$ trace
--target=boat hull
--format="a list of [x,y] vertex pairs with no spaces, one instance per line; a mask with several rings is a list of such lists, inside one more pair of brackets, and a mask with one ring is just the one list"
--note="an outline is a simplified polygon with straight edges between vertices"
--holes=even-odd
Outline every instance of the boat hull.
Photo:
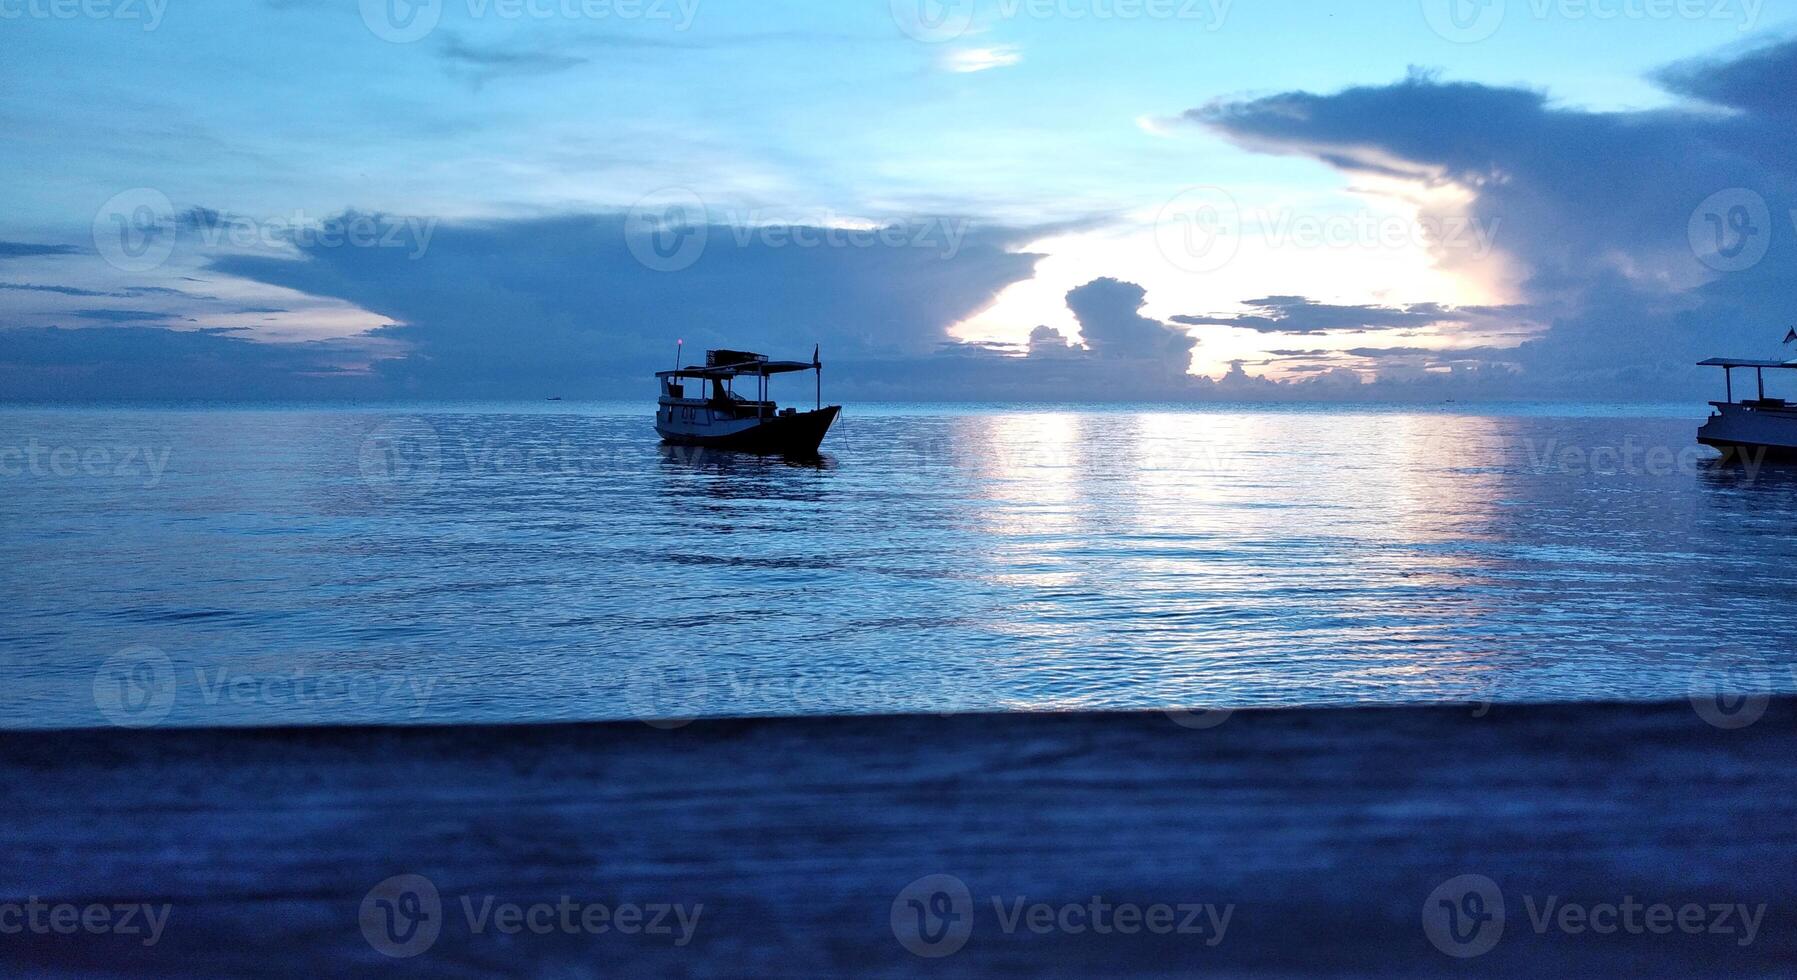
[[734,419],[711,422],[657,421],[656,428],[664,443],[676,445],[769,455],[807,456],[817,454],[822,441],[840,412],[840,406],[830,406],[818,410],[756,419]]
[[1782,407],[1772,408],[1753,407],[1737,403],[1713,403],[1717,411],[1698,431],[1697,442],[1720,450],[1725,458],[1756,462],[1767,461],[1797,461],[1797,411]]

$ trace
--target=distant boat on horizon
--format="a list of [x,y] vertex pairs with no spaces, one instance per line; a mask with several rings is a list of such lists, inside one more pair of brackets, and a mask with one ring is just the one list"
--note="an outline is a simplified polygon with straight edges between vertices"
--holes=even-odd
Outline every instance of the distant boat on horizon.
[[[811,362],[770,360],[765,354],[723,349],[707,351],[705,366],[680,367],[678,354],[675,370],[657,372],[661,391],[654,426],[665,443],[775,455],[814,456],[842,407],[821,405],[821,362],[816,348]],[[817,375],[817,404],[812,412],[780,407],[767,395],[771,376],[812,370]],[[746,399],[733,391],[736,378],[753,377],[757,386],[756,399]],[[711,389],[704,397],[690,397],[685,382],[696,381],[702,390]]]

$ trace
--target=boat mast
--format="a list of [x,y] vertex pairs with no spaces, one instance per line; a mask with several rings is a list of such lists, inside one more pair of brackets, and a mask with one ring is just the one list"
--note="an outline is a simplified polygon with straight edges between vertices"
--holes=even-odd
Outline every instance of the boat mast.
[[813,362],[816,384],[816,399],[815,406],[817,410],[821,410],[821,362],[819,359],[819,353],[821,349],[821,345],[814,345],[814,353]]

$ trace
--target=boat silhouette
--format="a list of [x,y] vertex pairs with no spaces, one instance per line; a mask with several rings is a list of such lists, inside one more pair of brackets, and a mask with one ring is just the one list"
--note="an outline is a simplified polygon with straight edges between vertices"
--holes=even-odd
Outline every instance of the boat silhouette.
[[[675,370],[659,372],[660,390],[655,426],[664,443],[774,455],[814,455],[842,407],[821,405],[821,362],[816,348],[811,361],[774,361],[762,354],[724,349],[707,351],[705,366],[682,367],[677,364]],[[817,402],[813,411],[780,408],[769,396],[769,382],[774,375],[812,371],[817,377]],[[750,399],[734,393],[734,383],[741,378],[754,378],[757,397]],[[698,385],[697,398],[687,392],[689,381]]]

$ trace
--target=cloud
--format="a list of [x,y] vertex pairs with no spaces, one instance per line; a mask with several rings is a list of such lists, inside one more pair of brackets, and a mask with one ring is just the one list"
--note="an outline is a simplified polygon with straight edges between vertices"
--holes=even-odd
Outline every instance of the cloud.
[[1495,244],[1526,273],[1521,286],[1528,306],[1545,314],[1549,329],[1510,356],[1524,368],[1515,381],[1517,394],[1642,398],[1707,391],[1692,362],[1715,353],[1765,356],[1797,314],[1797,161],[1789,153],[1796,41],[1780,41],[1727,57],[1680,63],[1653,76],[1670,91],[1703,104],[1651,111],[1596,112],[1554,104],[1544,92],[1441,81],[1419,72],[1395,84],[1352,88],[1330,95],[1291,92],[1194,108],[1186,117],[1254,151],[1307,156],[1351,175],[1373,174],[1465,189],[1472,219],[1504,231]]
[[1139,311],[1146,304],[1146,294],[1141,286],[1111,278],[1098,278],[1072,290],[1066,295],[1066,304],[1077,320],[1087,348],[1097,357],[1110,360],[1126,359],[1163,361],[1175,365],[1182,375],[1189,369],[1191,353],[1197,342],[1185,332],[1141,315]]
[[375,365],[388,391],[437,397],[535,397],[544,391],[614,397],[671,360],[675,339],[685,339],[689,350],[728,346],[797,357],[821,342],[826,359],[929,356],[948,337],[947,328],[987,305],[1005,286],[1030,277],[1040,256],[1015,250],[1039,232],[949,218],[887,229],[755,228],[715,225],[686,230],[699,249],[685,266],[664,271],[649,240],[617,213],[440,225],[418,259],[403,249],[298,246],[300,260],[238,255],[215,259],[215,271],[317,296],[340,299],[392,321],[374,336],[403,343],[410,352]]
[[83,309],[72,311],[68,315],[79,319],[113,323],[142,322],[157,322],[170,320],[176,318],[174,314],[163,312],[122,309]]
[[366,380],[352,375],[336,378],[357,355],[332,343],[288,344],[255,343],[221,331],[109,325],[70,329],[30,327],[0,330],[0,386],[10,398],[38,400],[118,400],[178,397],[212,399],[265,399],[367,396],[371,390]]
[[20,283],[0,283],[0,290],[42,292],[75,297],[93,298],[108,297],[126,297],[127,293],[120,291],[99,291],[69,286]]
[[960,48],[944,52],[939,63],[944,70],[955,73],[974,73],[999,68],[1013,66],[1021,62],[1023,54],[1014,46],[998,46],[994,47]]
[[1676,94],[1757,115],[1786,117],[1797,116],[1797,102],[1792,96],[1797,87],[1797,43],[1767,45],[1733,58],[1700,58],[1669,66],[1655,73],[1653,77],[1660,84]]
[[0,241],[0,259],[49,256],[78,255],[80,250],[68,245],[50,245],[4,241]]
[[587,57],[541,46],[527,47],[509,45],[473,43],[452,32],[445,31],[437,51],[451,73],[464,76],[477,86],[495,78],[537,76],[559,72],[586,64],[591,60]]
[[1465,323],[1468,317],[1434,303],[1397,307],[1325,304],[1300,296],[1272,296],[1243,301],[1256,312],[1234,315],[1175,315],[1172,322],[1194,326],[1211,325],[1242,328],[1264,333],[1307,335],[1335,332],[1360,332],[1409,328],[1416,329],[1444,323]]
[[1043,325],[1034,327],[1030,335],[1027,352],[1030,357],[1062,357],[1073,356],[1083,352],[1084,348],[1072,344],[1058,329]]

